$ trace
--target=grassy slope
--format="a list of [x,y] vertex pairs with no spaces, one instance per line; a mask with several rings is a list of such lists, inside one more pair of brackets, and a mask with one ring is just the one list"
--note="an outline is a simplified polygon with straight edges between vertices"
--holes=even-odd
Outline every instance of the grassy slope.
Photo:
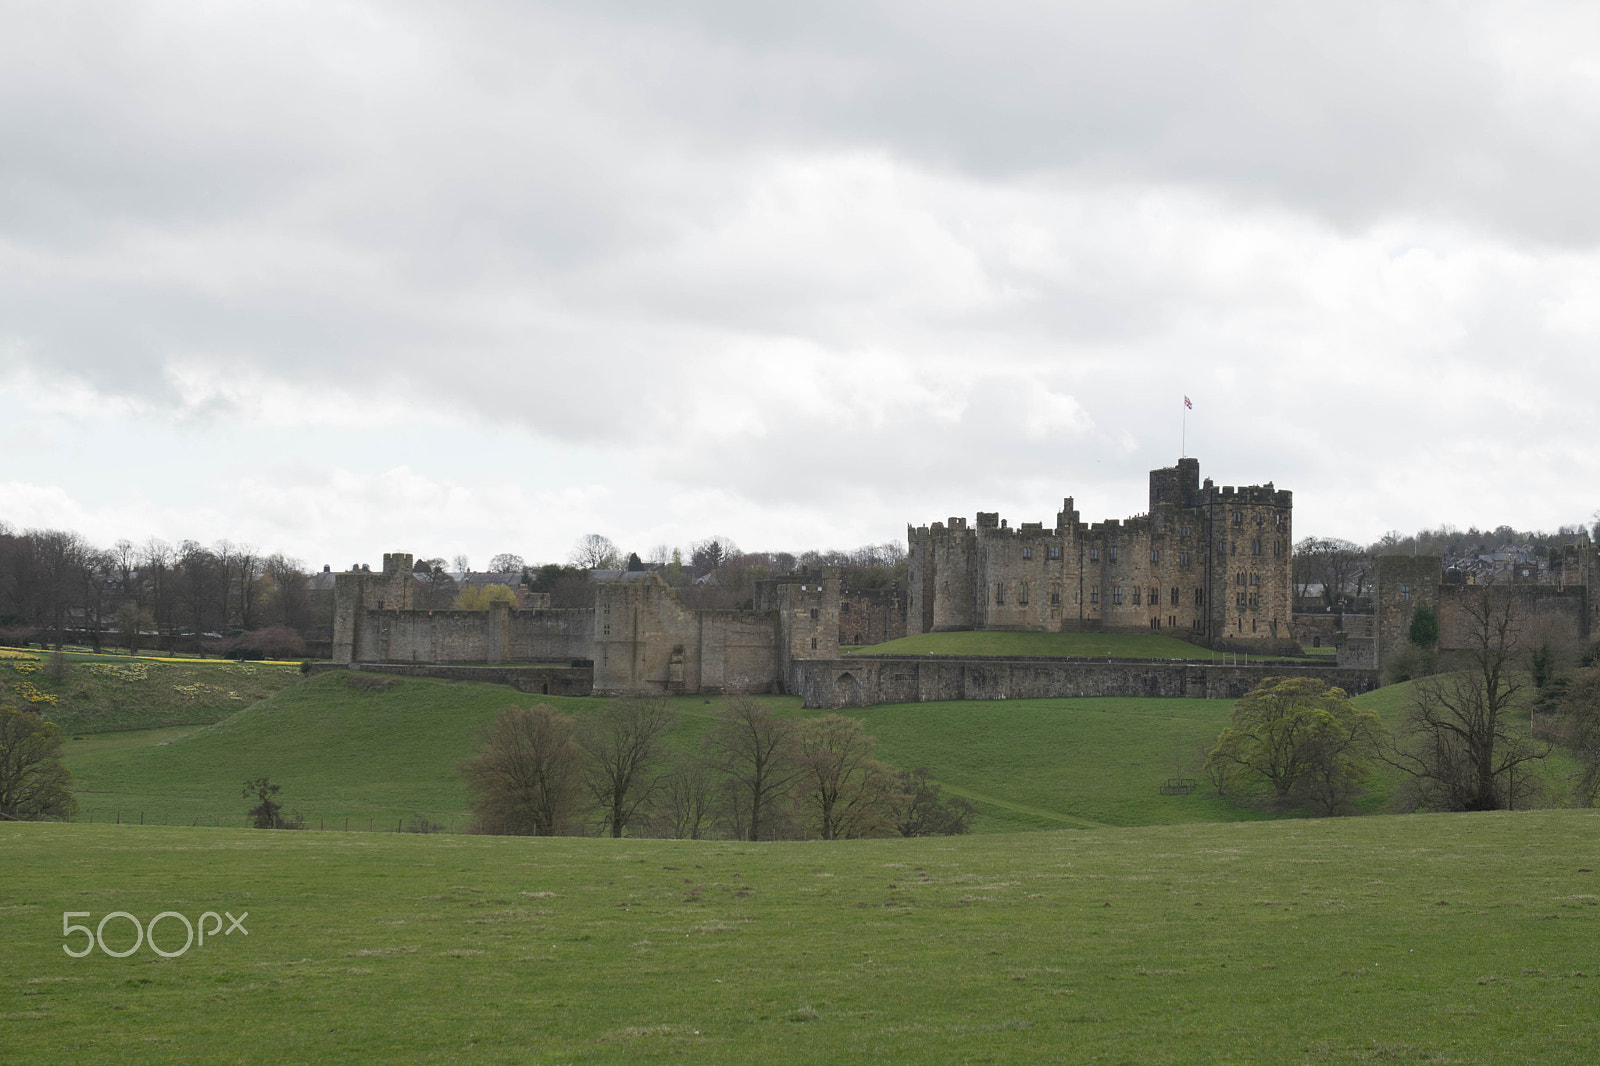
[[[1578,810],[1102,830],[933,840],[753,845],[717,842],[564,840],[1,824],[0,1016],[8,1063],[516,1062],[657,1063],[925,1062],[1352,1063],[1371,1062],[1592,1063],[1596,1041],[1594,945],[1600,938],[1600,816]],[[248,936],[217,937],[168,962],[143,948],[126,959],[63,954],[62,911],[89,911],[91,925],[116,908],[147,920],[159,912],[248,911]],[[113,948],[131,944],[131,928],[120,918],[105,929]],[[170,919],[160,927],[168,951],[182,943],[182,927]]]
[[56,678],[48,655],[7,650],[0,657],[0,705],[21,706],[30,701],[23,695],[28,685],[56,701],[46,705],[45,714],[70,735],[167,726],[207,724],[221,720],[300,679],[297,663],[236,663],[225,660],[182,660],[66,653],[63,676]]
[[[473,750],[479,728],[504,706],[545,702],[578,716],[596,704],[590,699],[529,696],[502,686],[420,679],[361,680],[344,674],[327,674],[289,688],[223,722],[185,734],[175,729],[67,742],[66,753],[87,819],[181,823],[242,821],[241,783],[264,774],[281,784],[287,807],[330,826],[389,828],[415,812],[448,825],[464,818],[468,802],[454,767]],[[1089,698],[882,705],[857,709],[885,760],[901,768],[924,766],[949,789],[979,805],[978,832],[1258,819],[1262,813],[1215,796],[1204,784],[1188,796],[1164,796],[1158,791],[1181,757],[1184,776],[1197,777],[1202,750],[1228,722],[1233,704],[1222,700]],[[682,720],[674,742],[693,749],[724,704],[696,696],[673,701]],[[1403,717],[1410,686],[1388,687],[1357,698],[1395,727]],[[1378,811],[1402,782],[1396,772],[1379,767],[1361,809]],[[1551,784],[1550,802],[1560,802],[1568,762],[1558,755],[1541,769]],[[796,698],[770,700],[783,713],[800,713]]]
[[934,654],[1008,657],[1014,656],[1208,659],[1214,655],[1208,649],[1175,638],[1157,634],[1125,634],[963,631],[918,634],[875,645],[844,649],[846,654],[872,654],[909,655]]
[[[379,690],[364,690],[346,674],[327,674],[279,693],[230,719],[179,738],[162,731],[149,746],[104,746],[89,740],[67,742],[67,761],[76,778],[86,818],[117,818],[177,823],[241,818],[240,784],[265,774],[281,784],[287,807],[332,825],[381,826],[413,812],[427,812],[437,821],[462,818],[468,804],[454,766],[471,752],[480,727],[505,705],[544,702],[576,715],[595,705],[592,699],[529,696],[501,686],[416,679],[387,679]],[[1217,734],[1231,709],[1225,701],[1141,699],[1083,699],[889,705],[859,709],[886,760],[902,767],[926,766],[953,790],[973,799],[981,809],[980,831],[1204,821],[1252,816],[1202,791],[1186,796],[1160,796],[1158,785],[1173,774],[1174,751],[1183,753],[1187,775],[1194,775],[1200,742]],[[723,702],[696,698],[674,701],[682,720],[676,741],[687,748],[698,743]],[[798,713],[797,699],[773,700],[784,713]]]

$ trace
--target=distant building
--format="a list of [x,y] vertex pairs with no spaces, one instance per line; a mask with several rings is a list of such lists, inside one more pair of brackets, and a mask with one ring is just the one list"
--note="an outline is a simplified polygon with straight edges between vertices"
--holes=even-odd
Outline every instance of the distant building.
[[973,525],[960,517],[909,529],[908,633],[971,629],[1118,632],[1159,632],[1219,648],[1236,647],[1258,651],[1292,647],[1292,493],[1272,485],[1217,488],[1209,478],[1200,482],[1198,460],[1184,457],[1173,467],[1151,471],[1148,513],[1123,520],[1085,525],[1068,496],[1051,529],[1036,521],[1013,528],[996,513],[979,512]]

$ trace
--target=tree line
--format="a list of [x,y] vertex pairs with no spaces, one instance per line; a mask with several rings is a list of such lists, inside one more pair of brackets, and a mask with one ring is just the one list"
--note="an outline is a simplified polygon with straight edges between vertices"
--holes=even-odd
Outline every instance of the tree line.
[[696,839],[712,837],[751,840],[953,834],[968,832],[976,809],[960,797],[946,797],[924,769],[899,771],[874,757],[874,742],[859,720],[836,715],[798,719],[779,716],[755,699],[735,696],[719,714],[698,751],[677,750],[667,743],[678,719],[663,699],[606,699],[577,719],[545,706],[503,709],[485,731],[479,752],[462,764],[461,772],[473,801],[473,831],[509,835],[632,835]]
[[232,651],[224,642],[253,634],[256,652],[304,655],[303,638],[331,624],[331,606],[314,603],[302,563],[278,553],[267,554],[224,540],[208,547],[189,540],[175,546],[155,538],[139,546],[121,539],[109,548],[98,547],[72,531],[31,529],[18,533],[0,523],[0,643],[53,643],[58,649],[69,639],[90,644],[97,652],[112,639],[134,651],[149,640],[169,651],[179,648]]

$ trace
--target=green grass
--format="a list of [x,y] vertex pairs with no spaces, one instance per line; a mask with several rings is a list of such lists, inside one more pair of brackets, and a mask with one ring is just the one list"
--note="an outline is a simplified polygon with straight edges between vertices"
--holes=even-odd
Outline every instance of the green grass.
[[[244,781],[265,775],[284,787],[280,799],[316,826],[387,829],[417,813],[448,826],[465,824],[469,802],[455,767],[474,750],[480,729],[504,706],[544,703],[578,716],[597,706],[595,699],[533,696],[499,685],[340,673],[324,674],[286,689],[216,725],[68,739],[64,757],[75,778],[84,820],[184,824],[242,825],[245,808],[239,794]],[[1146,698],[1088,698],[893,704],[851,709],[878,741],[877,755],[899,768],[924,767],[950,791],[978,805],[977,833],[1250,820],[1268,816],[1250,805],[1219,797],[1203,782],[1190,795],[1162,795],[1161,783],[1180,774],[1199,779],[1203,753],[1231,718],[1232,701]],[[689,697],[672,701],[681,721],[672,741],[684,749],[696,748],[725,703],[719,699]],[[1411,686],[1399,684],[1357,698],[1395,729],[1403,718]],[[1380,811],[1403,782],[1398,772],[1379,766],[1359,807],[1364,812]],[[1542,767],[1551,804],[1562,802],[1570,760],[1558,753]],[[766,698],[782,714],[801,714],[798,698]]]
[[[498,685],[335,673],[286,689],[225,721],[193,732],[160,730],[113,745],[84,738],[64,745],[86,819],[176,824],[241,824],[245,807],[239,796],[243,780],[267,775],[283,786],[282,800],[316,825],[387,828],[415,812],[447,824],[464,822],[469,804],[455,766],[473,751],[481,727],[503,706],[545,703],[579,716],[597,705],[594,699],[532,696]],[[1202,789],[1186,796],[1160,796],[1159,784],[1176,773],[1175,758],[1182,756],[1185,776],[1196,776],[1201,745],[1219,733],[1232,709],[1228,701],[1153,699],[1053,699],[886,705],[854,710],[877,740],[879,757],[905,769],[924,765],[954,793],[970,798],[980,809],[977,831],[1150,824],[1260,817]],[[674,741],[683,748],[696,747],[725,703],[693,696],[673,701],[681,719]],[[800,714],[798,699],[768,698],[782,714]]]
[[[400,1062],[569,1063],[1079,1062],[1084,1063],[1592,1063],[1596,941],[1600,939],[1600,815],[1579,810],[1504,814],[1394,817],[812,844],[451,837],[65,825],[1,825],[0,1017],[8,1063]],[[116,909],[147,921],[157,913],[247,912],[246,929],[164,961],[144,946],[127,958],[65,956],[61,913],[87,910],[90,925]],[[105,930],[114,949],[132,943],[129,923],[117,918]],[[171,918],[161,925],[162,946],[177,949],[183,929]]]
[[1176,638],[1154,633],[1142,634],[961,631],[917,634],[875,645],[841,649],[845,654],[920,655],[926,654],[1004,657],[1066,657],[1212,659],[1214,653],[1208,649]]
[[153,728],[159,726],[199,725],[216,722],[301,679],[296,663],[237,663],[227,660],[165,660],[157,658],[65,653],[59,678],[50,654],[6,649],[0,660],[0,705],[22,706],[39,697],[28,695],[28,686],[56,702],[42,702],[45,715],[70,735]]

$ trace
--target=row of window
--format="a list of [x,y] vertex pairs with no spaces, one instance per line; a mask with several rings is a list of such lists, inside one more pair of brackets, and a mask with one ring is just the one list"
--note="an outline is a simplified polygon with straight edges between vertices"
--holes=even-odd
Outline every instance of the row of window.
[[[1114,605],[1121,605],[1124,601],[1124,591],[1122,586],[1114,586],[1111,591],[1110,602]],[[1152,586],[1148,591],[1148,606],[1158,606],[1161,602],[1161,589]],[[1138,585],[1130,588],[1131,605],[1140,606],[1144,592]],[[1175,586],[1170,589],[1169,598],[1169,606],[1179,606],[1181,595],[1179,587]],[[1198,608],[1204,606],[1204,592],[1200,587],[1193,590],[1193,605]],[[1098,589],[1091,589],[1089,602],[1096,605],[1100,602]]]
[[[1220,550],[1227,554],[1238,554],[1239,541],[1222,537]],[[1262,556],[1264,552],[1264,541],[1260,538],[1253,538],[1249,545],[1249,555]],[[1119,551],[1118,546],[1113,545],[1106,548],[1108,562],[1118,562]],[[1279,538],[1273,541],[1273,556],[1280,557],[1284,554],[1283,540]],[[1190,551],[1179,551],[1178,560],[1180,566],[1190,566],[1191,556]],[[1057,560],[1061,559],[1061,549],[1059,545],[1050,545],[1048,553],[1048,559]],[[1090,562],[1098,562],[1100,558],[1100,547],[1089,547],[1088,558]],[[1160,549],[1150,549],[1149,560],[1152,564],[1160,563]],[[1022,558],[1029,561],[1033,558],[1032,546],[1023,546]]]

